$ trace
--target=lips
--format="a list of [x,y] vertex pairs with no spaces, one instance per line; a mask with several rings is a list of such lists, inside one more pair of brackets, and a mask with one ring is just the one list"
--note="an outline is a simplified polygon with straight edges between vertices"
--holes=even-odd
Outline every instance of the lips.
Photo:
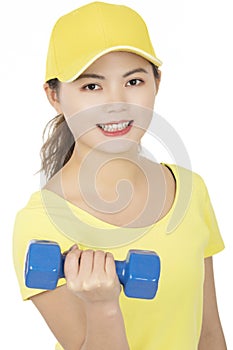
[[102,123],[96,124],[100,129],[104,135],[109,136],[118,136],[123,135],[129,132],[132,126],[133,120],[129,120],[131,121],[123,121],[106,123]]

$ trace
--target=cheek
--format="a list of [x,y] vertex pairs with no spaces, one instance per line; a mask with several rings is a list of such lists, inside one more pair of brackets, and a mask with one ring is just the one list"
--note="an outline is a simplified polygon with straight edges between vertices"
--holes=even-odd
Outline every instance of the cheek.
[[74,108],[69,108],[69,116],[67,113],[65,116],[66,121],[76,141],[77,141],[81,138],[91,134],[96,128],[95,122],[96,118],[95,114],[93,110],[90,113],[90,110],[78,111]]
[[73,88],[70,87],[72,86],[65,86],[60,89],[59,99],[61,108],[64,115],[67,119],[79,113],[82,108],[81,104],[82,100],[78,95],[77,91]]
[[149,90],[148,93],[147,92],[145,99],[146,97],[145,103],[147,107],[152,109],[154,108],[155,98],[157,93],[157,89],[155,81],[153,79],[153,82],[151,84],[150,92]]
[[152,109],[154,108],[155,99],[157,90],[156,87],[155,82],[150,82],[152,83],[147,84],[147,86],[140,89],[133,91],[131,97],[132,101],[143,108],[147,108]]
[[149,100],[145,100],[149,103],[147,105],[144,100],[142,105],[138,104],[131,105],[130,112],[130,116],[131,114],[133,121],[134,119],[133,127],[134,135],[137,140],[141,139],[141,138],[148,129],[149,126],[151,122],[153,115],[153,109],[151,106],[151,100],[147,99]]

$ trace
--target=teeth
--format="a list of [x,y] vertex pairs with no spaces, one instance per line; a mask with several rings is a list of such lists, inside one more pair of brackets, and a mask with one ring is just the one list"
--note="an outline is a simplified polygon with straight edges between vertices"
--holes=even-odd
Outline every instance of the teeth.
[[98,124],[98,126],[102,128],[105,131],[110,132],[119,131],[124,129],[129,126],[130,122],[129,120],[128,122],[126,122],[115,124],[116,123],[112,124],[106,124],[108,125],[102,124]]

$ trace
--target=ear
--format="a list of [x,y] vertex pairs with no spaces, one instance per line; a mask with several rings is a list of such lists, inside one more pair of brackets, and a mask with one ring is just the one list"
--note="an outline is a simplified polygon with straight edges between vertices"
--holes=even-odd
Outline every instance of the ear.
[[161,76],[162,74],[160,70],[158,70],[158,74],[160,75],[156,78],[156,95],[157,95],[159,88],[161,80]]
[[58,114],[62,114],[63,113],[61,107],[59,100],[58,95],[55,89],[52,89],[50,88],[48,83],[45,83],[43,86],[45,92],[50,103],[54,108]]

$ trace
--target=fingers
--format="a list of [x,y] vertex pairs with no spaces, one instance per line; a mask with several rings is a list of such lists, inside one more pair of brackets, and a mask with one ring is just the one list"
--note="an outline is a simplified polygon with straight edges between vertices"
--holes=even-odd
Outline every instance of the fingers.
[[80,258],[79,273],[79,278],[83,280],[86,280],[91,276],[92,279],[97,281],[102,279],[106,273],[106,253],[102,251],[84,250],[86,251],[83,251]]
[[105,266],[105,270],[108,275],[112,275],[116,273],[116,267],[114,259],[113,254],[112,254],[108,252],[106,253]]
[[102,271],[104,274],[105,270],[105,261],[106,253],[102,251],[98,250],[99,251],[95,251],[93,261],[93,273],[100,273]]
[[64,270],[67,281],[76,279],[79,271],[79,263],[82,251],[79,249],[77,245],[75,245],[70,248],[70,249],[66,254],[65,262],[64,266]]
[[78,248],[78,246],[79,245],[75,244],[69,248],[69,250],[64,251],[63,254],[64,255],[66,256],[69,252],[76,248]]
[[86,251],[82,251],[79,264],[79,279],[82,280],[88,279],[91,274],[92,274],[94,262],[94,251],[90,250],[84,250]]
[[95,301],[115,299],[118,297],[120,290],[120,286],[119,281],[116,275],[116,269],[113,254],[98,250],[97,251],[89,250],[82,251],[77,246],[73,246],[67,254],[65,261],[65,265],[64,269],[67,282],[67,287],[74,293],[85,301]]
[[98,272],[99,268],[103,267],[104,271],[108,273],[115,273],[115,264],[113,255],[111,253],[98,250],[97,251],[89,250],[89,249],[84,251],[79,249],[79,247],[75,244],[67,251],[63,253],[66,255],[65,264],[65,271],[72,269],[75,265],[75,269],[80,275],[84,274],[86,276],[93,272]]

